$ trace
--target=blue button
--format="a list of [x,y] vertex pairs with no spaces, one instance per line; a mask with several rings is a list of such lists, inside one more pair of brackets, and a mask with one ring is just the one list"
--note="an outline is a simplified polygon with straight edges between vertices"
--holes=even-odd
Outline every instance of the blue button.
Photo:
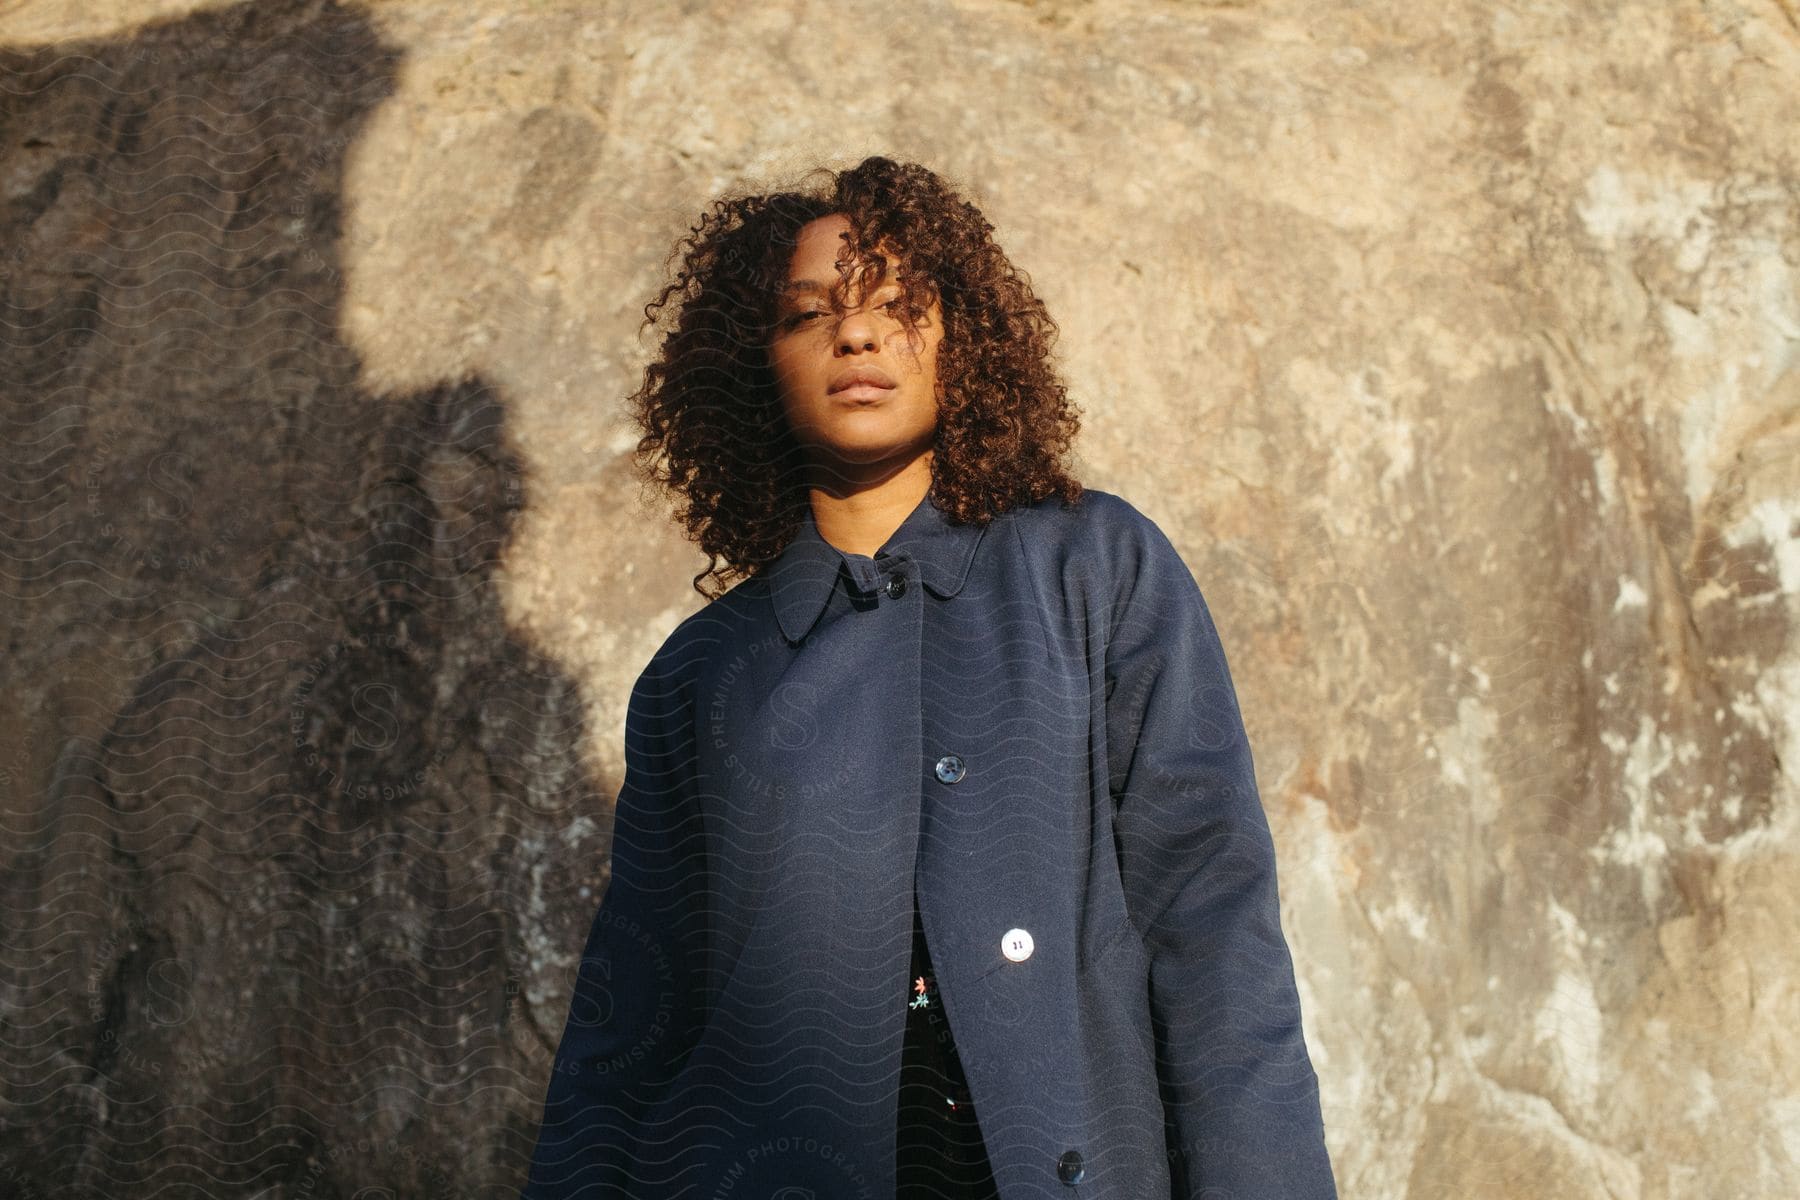
[[962,759],[958,755],[950,754],[940,758],[935,765],[935,772],[938,779],[947,784],[953,784],[961,780],[966,772],[965,766]]
[[1076,1150],[1072,1149],[1064,1152],[1058,1160],[1057,1171],[1059,1179],[1066,1185],[1073,1186],[1079,1183],[1085,1175],[1085,1170],[1082,1155]]
[[889,598],[898,598],[906,592],[906,582],[903,574],[895,573],[889,580],[884,589]]

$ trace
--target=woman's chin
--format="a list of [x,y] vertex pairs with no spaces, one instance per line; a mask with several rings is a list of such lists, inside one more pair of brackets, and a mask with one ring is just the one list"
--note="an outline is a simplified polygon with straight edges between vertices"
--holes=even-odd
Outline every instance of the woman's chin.
[[843,436],[822,444],[817,448],[826,460],[857,466],[867,466],[914,455],[922,449],[916,439],[872,436],[865,437]]

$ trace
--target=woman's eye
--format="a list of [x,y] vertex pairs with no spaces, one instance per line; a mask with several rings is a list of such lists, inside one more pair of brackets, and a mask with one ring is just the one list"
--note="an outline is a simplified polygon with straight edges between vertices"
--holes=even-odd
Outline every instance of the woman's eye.
[[[814,318],[826,317],[830,314],[824,310],[804,310],[789,315],[783,322],[784,327],[796,327],[808,323]],[[904,305],[904,297],[897,297],[876,306],[884,310],[893,310]]]

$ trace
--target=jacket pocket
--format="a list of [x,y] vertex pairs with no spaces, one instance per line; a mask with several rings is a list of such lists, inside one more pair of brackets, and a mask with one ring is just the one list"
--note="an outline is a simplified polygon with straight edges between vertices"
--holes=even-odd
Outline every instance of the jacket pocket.
[[1148,953],[1141,936],[1129,919],[1120,920],[1120,928],[1108,936],[1106,943],[1090,962],[1088,971],[1099,983],[1099,987],[1112,998],[1113,1011],[1121,1015],[1135,1037],[1147,1061],[1155,1057],[1155,1038],[1149,1002]]
[[1090,969],[1097,969],[1104,965],[1110,967],[1115,965],[1114,960],[1121,949],[1129,947],[1135,942],[1137,949],[1135,960],[1142,963],[1147,955],[1141,938],[1128,916],[1122,915],[1118,919],[1117,928],[1107,934],[1100,948],[1091,958],[1089,964]]

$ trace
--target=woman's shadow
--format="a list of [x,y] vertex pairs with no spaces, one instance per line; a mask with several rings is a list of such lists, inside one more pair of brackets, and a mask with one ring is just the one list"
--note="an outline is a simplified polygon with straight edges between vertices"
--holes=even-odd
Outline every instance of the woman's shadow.
[[480,378],[458,378],[407,396],[359,392],[356,353],[338,338],[343,158],[368,116],[393,90],[398,57],[360,10],[307,0],[256,0],[97,40],[0,51],[0,149],[6,501],[0,520],[8,613],[0,787],[5,802],[4,1085],[11,1115],[0,1130],[0,1192],[11,1196],[145,1193],[490,1196],[522,1182],[579,948],[603,882],[611,803],[582,760],[584,707],[575,680],[508,626],[494,576],[528,492],[528,471],[506,433],[507,399]]

